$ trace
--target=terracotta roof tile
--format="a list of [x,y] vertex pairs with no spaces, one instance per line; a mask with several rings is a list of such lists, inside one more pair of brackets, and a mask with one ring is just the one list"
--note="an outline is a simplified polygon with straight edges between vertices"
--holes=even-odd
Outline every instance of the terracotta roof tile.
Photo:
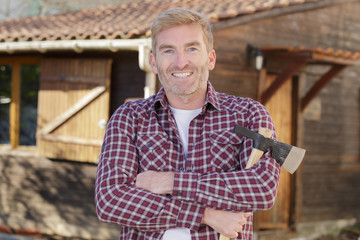
[[152,22],[157,15],[164,10],[176,7],[182,7],[196,10],[208,15],[213,23],[215,22],[242,15],[270,9],[283,7],[296,4],[303,4],[307,2],[322,1],[320,0],[224,0],[220,1],[216,0],[140,0],[124,4],[74,12],[64,14],[43,16],[29,17],[20,19],[8,20],[0,22],[0,42],[27,41],[62,40],[71,39],[108,39],[131,38],[145,36],[149,35],[149,28]]
[[331,60],[334,60],[335,62],[339,60],[343,60],[344,63],[354,64],[355,62],[356,61],[360,59],[360,53],[358,52],[352,52],[340,50],[335,50],[332,48],[314,48],[294,47],[264,47],[261,49],[265,54],[266,55],[280,53],[290,53],[288,54],[297,53],[311,53],[311,58],[318,60],[325,60],[331,62]]

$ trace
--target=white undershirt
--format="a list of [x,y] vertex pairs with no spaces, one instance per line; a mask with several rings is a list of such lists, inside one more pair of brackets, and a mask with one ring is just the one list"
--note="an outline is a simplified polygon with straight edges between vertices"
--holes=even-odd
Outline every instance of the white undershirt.
[[[190,122],[201,112],[201,108],[193,110],[188,110],[176,109],[170,106],[170,108],[174,116],[177,126],[180,137],[181,142],[184,150],[185,155],[185,159],[187,158],[188,146],[188,135]],[[163,236],[162,240],[191,240],[190,230],[187,228],[177,228],[173,229],[167,230]]]

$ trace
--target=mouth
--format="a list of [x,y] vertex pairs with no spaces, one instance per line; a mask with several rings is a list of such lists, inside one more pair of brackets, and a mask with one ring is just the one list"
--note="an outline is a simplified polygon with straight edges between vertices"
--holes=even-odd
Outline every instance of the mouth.
[[192,75],[194,73],[190,72],[182,72],[180,73],[172,73],[172,77],[173,76],[177,78],[185,78]]

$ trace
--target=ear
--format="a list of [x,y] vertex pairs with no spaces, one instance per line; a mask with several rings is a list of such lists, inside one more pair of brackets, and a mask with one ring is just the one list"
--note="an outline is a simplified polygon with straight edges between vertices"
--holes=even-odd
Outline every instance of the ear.
[[150,63],[152,70],[152,71],[154,74],[158,74],[156,61],[155,57],[153,53],[150,54],[150,58],[149,61],[150,59]]
[[215,50],[211,50],[209,54],[209,58],[208,67],[209,71],[213,70],[215,68],[216,56]]

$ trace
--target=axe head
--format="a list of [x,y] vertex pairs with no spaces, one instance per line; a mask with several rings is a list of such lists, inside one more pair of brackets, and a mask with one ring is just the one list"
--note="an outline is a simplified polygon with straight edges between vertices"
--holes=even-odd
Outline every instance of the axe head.
[[306,150],[301,148],[283,143],[281,142],[275,141],[272,145],[272,157],[283,167],[289,172],[292,174],[295,172],[301,163],[304,157]]
[[234,129],[234,132],[243,136],[253,139],[253,147],[263,152],[265,152],[270,146],[272,149],[271,155],[276,161],[279,165],[284,167],[288,171],[292,174],[297,170],[303,159],[305,154],[305,149],[294,146],[267,138],[260,134],[252,131],[242,126],[236,125]]

